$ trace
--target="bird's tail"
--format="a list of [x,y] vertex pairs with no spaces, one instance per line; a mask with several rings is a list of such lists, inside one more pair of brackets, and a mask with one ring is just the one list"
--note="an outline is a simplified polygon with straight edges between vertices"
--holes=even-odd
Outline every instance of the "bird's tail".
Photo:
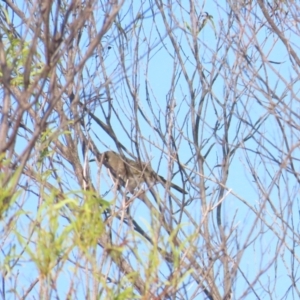
[[[175,184],[171,182],[170,185],[170,187],[175,189],[176,190],[182,193],[183,194],[187,194],[187,192],[182,188]],[[163,184],[166,184],[167,182],[167,180],[163,177],[159,175],[159,177]]]

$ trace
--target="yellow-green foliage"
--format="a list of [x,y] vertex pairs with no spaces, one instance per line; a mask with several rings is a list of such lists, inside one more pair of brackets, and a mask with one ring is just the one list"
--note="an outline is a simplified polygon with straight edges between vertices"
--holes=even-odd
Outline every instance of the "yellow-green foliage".
[[[34,50],[31,46],[31,41],[25,41],[18,35],[16,31],[10,30],[11,23],[7,11],[1,7],[0,8],[2,12],[5,17],[5,23],[0,21],[0,31],[2,34],[2,42],[4,47],[5,53],[6,63],[7,67],[11,70],[11,77],[10,84],[13,86],[23,86],[24,79],[23,74],[25,70],[25,65],[29,54],[35,58],[31,61],[35,62],[29,67],[31,68],[30,72],[31,76],[35,76],[41,72],[41,65],[40,61],[39,56]],[[0,68],[0,82],[3,75]]]

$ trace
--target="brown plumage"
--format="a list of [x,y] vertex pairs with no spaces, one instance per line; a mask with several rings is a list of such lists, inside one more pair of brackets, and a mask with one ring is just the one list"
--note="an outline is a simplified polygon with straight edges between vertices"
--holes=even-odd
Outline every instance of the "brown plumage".
[[[167,181],[161,176],[155,173],[149,164],[137,162],[128,158],[124,158],[115,152],[113,151],[107,151],[102,154],[103,158],[103,164],[109,169],[111,173],[115,178],[119,180],[121,185],[124,186],[126,185],[129,191],[131,192],[142,183],[145,182],[151,185],[156,184],[160,182],[166,184]],[[184,194],[187,194],[187,192],[178,186],[170,182],[170,187],[171,187]]]

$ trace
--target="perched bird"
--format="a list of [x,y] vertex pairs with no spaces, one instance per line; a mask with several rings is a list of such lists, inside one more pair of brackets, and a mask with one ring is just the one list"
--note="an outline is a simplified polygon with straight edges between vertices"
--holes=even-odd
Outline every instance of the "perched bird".
[[[150,165],[145,163],[141,163],[122,156],[113,151],[107,151],[102,154],[103,163],[110,171],[113,176],[120,181],[120,184],[124,186],[126,185],[129,191],[131,192],[142,183],[145,182],[151,185],[155,184],[160,183],[166,184],[166,179],[154,172]],[[169,186],[184,194],[188,194],[185,190],[176,185],[172,183]]]

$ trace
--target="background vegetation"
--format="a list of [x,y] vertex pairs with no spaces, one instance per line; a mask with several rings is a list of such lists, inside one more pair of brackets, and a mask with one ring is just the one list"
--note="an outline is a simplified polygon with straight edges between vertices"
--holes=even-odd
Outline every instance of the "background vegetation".
[[[0,120],[0,239],[1,299],[296,299],[300,298],[299,281],[299,182],[299,131],[300,9],[298,1],[164,1],[160,0],[130,1],[89,0],[25,1],[4,0],[0,5]],[[185,195],[159,184],[152,188],[142,184],[133,194],[118,186],[100,160],[98,156],[109,148],[129,158],[149,163],[156,172],[188,191]]]

